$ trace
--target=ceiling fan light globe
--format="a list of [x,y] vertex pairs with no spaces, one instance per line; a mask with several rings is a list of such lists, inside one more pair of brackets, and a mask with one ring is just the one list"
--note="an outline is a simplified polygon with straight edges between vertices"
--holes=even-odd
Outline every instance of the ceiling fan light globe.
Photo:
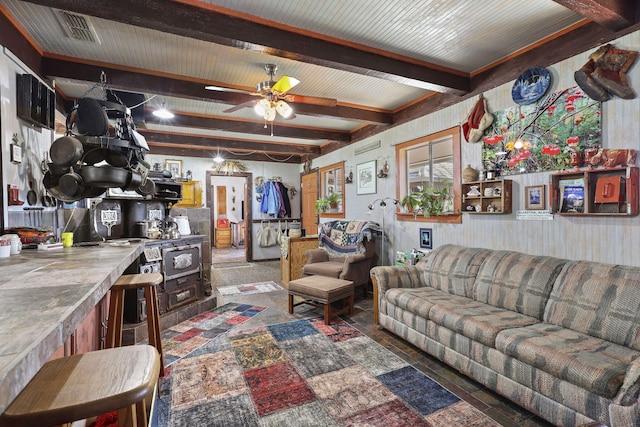
[[262,99],[255,105],[254,110],[259,116],[263,116],[265,115],[267,110],[271,107],[269,101],[265,99]]
[[285,102],[281,100],[277,102],[276,107],[277,112],[283,117],[286,118],[290,117],[293,111],[291,107]]
[[272,121],[275,119],[276,115],[276,109],[271,106],[265,111],[264,115],[264,119],[267,121]]

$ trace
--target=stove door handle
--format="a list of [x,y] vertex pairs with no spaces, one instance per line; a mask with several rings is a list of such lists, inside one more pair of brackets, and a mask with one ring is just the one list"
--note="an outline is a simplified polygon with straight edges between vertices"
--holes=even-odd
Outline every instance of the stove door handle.
[[176,302],[178,302],[178,303],[186,300],[190,298],[191,295],[189,290],[187,290],[176,295]]

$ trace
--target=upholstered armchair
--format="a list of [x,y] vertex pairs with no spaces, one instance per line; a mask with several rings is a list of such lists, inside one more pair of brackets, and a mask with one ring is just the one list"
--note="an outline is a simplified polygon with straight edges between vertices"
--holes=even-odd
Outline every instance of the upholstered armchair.
[[381,229],[377,223],[369,221],[349,221],[339,220],[325,223],[321,226],[319,234],[319,248],[306,251],[307,261],[302,270],[304,276],[319,275],[353,281],[355,287],[363,286],[366,291],[369,280],[369,273],[373,257],[375,253],[375,238],[381,235]]

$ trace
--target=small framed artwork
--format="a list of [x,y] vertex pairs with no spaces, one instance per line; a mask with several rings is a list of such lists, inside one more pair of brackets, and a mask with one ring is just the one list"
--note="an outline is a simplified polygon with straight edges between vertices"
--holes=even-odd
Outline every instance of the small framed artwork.
[[373,194],[377,193],[376,184],[376,160],[371,161],[359,164],[356,167],[356,179],[357,195]]
[[168,158],[165,162],[165,170],[171,171],[173,179],[174,178],[180,178],[181,176],[182,164],[182,160],[168,160]]
[[420,247],[423,248],[428,249],[432,249],[433,247],[432,236],[432,229],[430,228],[420,228]]
[[540,185],[536,186],[525,186],[525,210],[542,210],[546,208],[545,197],[545,185]]
[[11,146],[10,159],[12,163],[21,163],[22,159],[22,149],[20,145],[16,144],[11,144]]

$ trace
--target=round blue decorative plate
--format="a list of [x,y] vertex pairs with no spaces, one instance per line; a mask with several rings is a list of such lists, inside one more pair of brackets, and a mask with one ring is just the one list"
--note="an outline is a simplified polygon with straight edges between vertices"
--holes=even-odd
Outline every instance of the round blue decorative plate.
[[512,90],[512,98],[515,103],[520,105],[524,105],[533,103],[540,99],[547,91],[551,84],[551,75],[545,67],[536,67],[527,70],[520,75],[514,83]]

